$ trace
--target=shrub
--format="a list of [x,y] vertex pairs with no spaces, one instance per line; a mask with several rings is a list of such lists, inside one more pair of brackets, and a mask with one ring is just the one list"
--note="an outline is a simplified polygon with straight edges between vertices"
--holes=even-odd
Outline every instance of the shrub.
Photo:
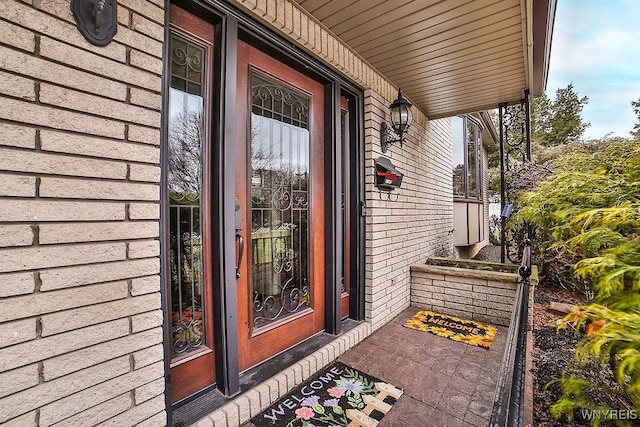
[[593,280],[587,280],[581,275],[574,277],[572,283],[568,283],[569,277],[563,277],[564,272],[583,258],[591,258],[608,247],[613,247],[633,236],[634,230],[638,225],[633,212],[637,214],[640,171],[640,141],[615,141],[605,145],[599,144],[600,150],[593,152],[590,146],[580,147],[554,161],[554,174],[534,191],[523,194],[518,201],[521,209],[515,219],[526,220],[535,225],[537,233],[541,238],[538,243],[541,256],[543,274],[548,274],[551,268],[561,271],[552,278],[583,291],[589,291]]
[[[565,317],[562,323],[586,328],[586,335],[576,350],[575,362],[579,365],[593,360],[611,367],[616,381],[636,410],[640,410],[640,162],[640,141],[614,141],[594,149],[579,148],[554,161],[555,173],[534,191],[524,194],[519,201],[521,208],[517,219],[528,221],[535,225],[538,233],[548,238],[541,248],[545,262],[552,265],[560,259],[569,267],[575,288],[593,292],[591,302]],[[578,377],[580,371],[574,369],[559,381],[563,388],[563,395],[551,411],[556,415],[566,414],[571,418],[577,408],[594,409],[585,396],[584,389],[598,386]]]

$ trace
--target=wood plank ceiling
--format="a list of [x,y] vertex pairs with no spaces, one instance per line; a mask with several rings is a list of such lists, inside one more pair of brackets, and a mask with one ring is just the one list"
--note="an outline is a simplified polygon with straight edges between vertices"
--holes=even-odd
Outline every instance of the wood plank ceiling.
[[411,101],[431,118],[443,117],[495,108],[502,102],[515,102],[522,98],[524,89],[529,87],[527,41],[526,9],[524,0],[296,0],[300,5],[403,91]]

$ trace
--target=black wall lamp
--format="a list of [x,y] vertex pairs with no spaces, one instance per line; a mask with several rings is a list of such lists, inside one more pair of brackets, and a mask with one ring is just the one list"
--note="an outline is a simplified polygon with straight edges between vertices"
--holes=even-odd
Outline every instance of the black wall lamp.
[[380,137],[382,152],[384,153],[387,151],[388,147],[397,142],[400,142],[400,146],[403,146],[404,136],[408,130],[413,120],[411,109],[412,104],[402,97],[400,88],[398,91],[398,98],[389,106],[391,122],[391,128],[398,137],[397,139],[394,139],[387,124],[383,122],[380,129]]

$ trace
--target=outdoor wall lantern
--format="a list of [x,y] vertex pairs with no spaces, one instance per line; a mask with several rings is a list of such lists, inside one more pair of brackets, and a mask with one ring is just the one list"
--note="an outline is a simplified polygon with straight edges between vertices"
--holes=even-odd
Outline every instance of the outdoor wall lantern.
[[389,128],[385,122],[381,123],[380,133],[380,137],[382,152],[385,153],[389,146],[399,141],[401,146],[403,145],[404,137],[408,130],[413,120],[411,109],[412,104],[402,97],[400,88],[398,91],[398,98],[389,106],[391,122],[391,128],[398,137],[397,139],[393,139],[393,135],[391,133]]
[[78,29],[85,39],[91,43],[98,46],[105,46],[111,42],[117,31],[117,0],[72,0],[70,6],[74,18]]

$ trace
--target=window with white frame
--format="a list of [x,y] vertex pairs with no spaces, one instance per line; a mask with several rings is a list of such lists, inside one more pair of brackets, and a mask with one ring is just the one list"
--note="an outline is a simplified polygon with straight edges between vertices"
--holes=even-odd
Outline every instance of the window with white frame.
[[454,198],[473,200],[482,200],[482,186],[481,163],[480,149],[482,128],[476,121],[467,116],[452,117],[453,162],[453,192]]

